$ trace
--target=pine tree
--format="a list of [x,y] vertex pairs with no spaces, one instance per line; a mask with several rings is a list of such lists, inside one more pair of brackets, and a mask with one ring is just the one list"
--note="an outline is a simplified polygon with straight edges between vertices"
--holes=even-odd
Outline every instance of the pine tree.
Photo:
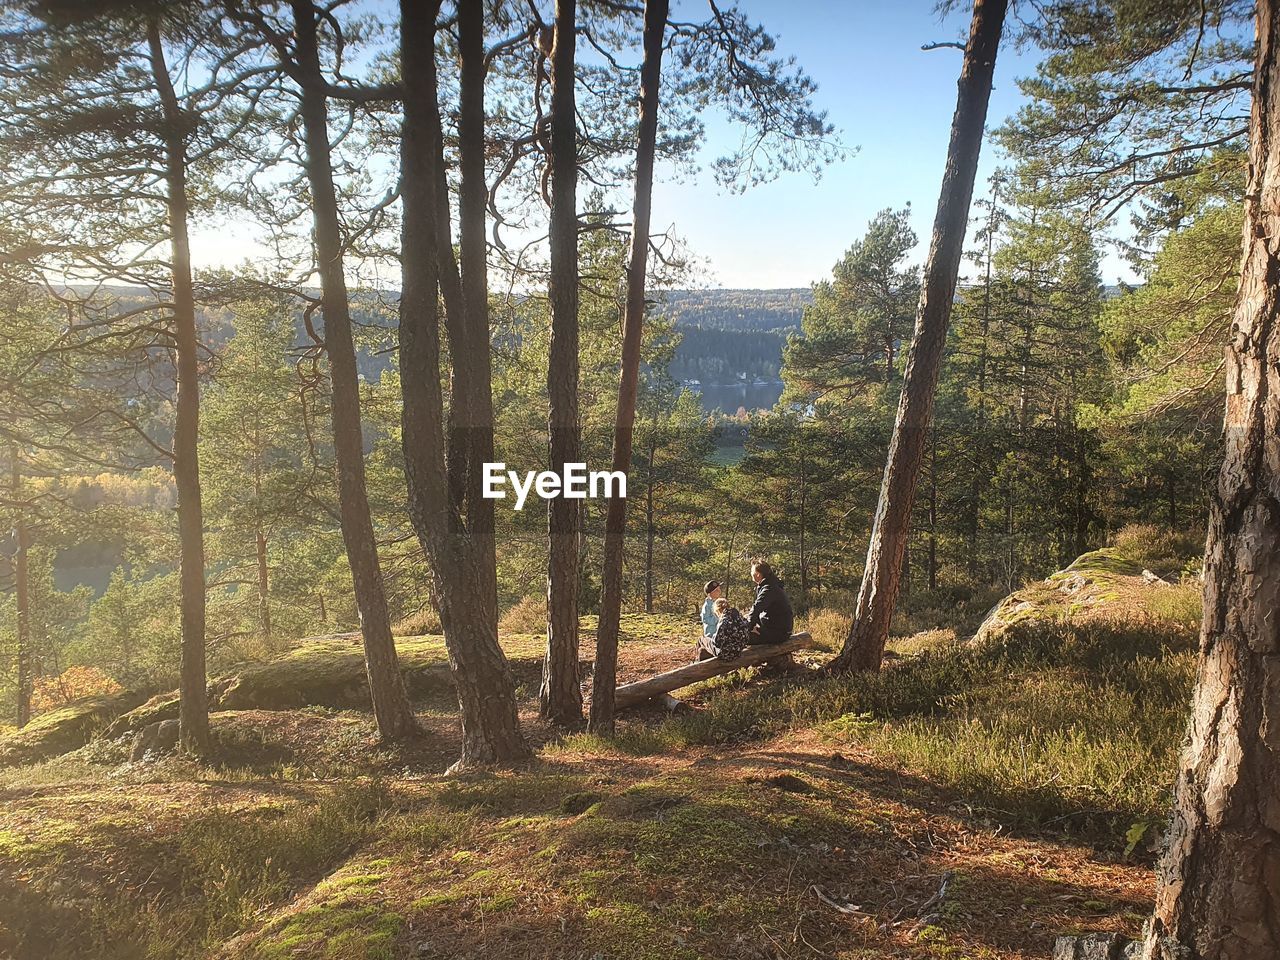
[[1004,0],[976,0],[969,41],[965,51],[947,161],[928,260],[925,266],[920,301],[897,414],[859,596],[850,633],[832,668],[879,669],[895,604],[913,504],[955,292],[986,113],[1006,6]]

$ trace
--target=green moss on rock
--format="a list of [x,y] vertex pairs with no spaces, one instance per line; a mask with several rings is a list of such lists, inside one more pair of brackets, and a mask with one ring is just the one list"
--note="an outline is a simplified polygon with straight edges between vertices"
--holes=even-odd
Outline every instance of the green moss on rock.
[[120,715],[137,707],[147,699],[148,693],[127,691],[118,694],[85,698],[53,711],[38,716],[20,731],[0,741],[0,766],[11,766],[36,762],[62,754],[82,746]]

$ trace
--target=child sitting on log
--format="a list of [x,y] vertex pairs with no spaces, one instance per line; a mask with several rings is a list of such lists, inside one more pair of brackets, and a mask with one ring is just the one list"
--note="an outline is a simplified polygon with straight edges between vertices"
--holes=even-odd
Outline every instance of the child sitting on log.
[[719,620],[714,636],[704,636],[702,642],[703,649],[713,656],[726,661],[736,659],[748,645],[749,635],[749,624],[746,618],[724,598],[714,600],[714,611]]

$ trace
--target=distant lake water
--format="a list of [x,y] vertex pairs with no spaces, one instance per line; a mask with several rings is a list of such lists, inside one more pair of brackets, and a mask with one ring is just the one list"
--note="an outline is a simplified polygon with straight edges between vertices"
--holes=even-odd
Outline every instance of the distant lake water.
[[686,388],[700,393],[702,406],[706,413],[722,412],[733,415],[741,406],[749,412],[760,409],[770,409],[776,404],[783,390],[783,383],[779,380],[764,382],[747,382],[743,381],[721,384],[695,383],[687,382],[683,384]]

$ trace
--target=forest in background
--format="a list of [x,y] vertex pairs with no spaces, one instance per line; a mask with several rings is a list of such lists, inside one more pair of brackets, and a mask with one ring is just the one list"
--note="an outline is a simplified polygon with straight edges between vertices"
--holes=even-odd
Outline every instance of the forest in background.
[[[1057,569],[1130,523],[1152,524],[1196,538],[1218,446],[1215,348],[1234,296],[1238,177],[1206,196],[1146,256],[1141,287],[1106,290],[1097,275],[1101,239],[1020,193],[1015,169],[990,185],[974,219],[968,283],[960,290],[907,565],[906,587],[982,604]],[[811,291],[654,291],[647,337],[625,565],[628,603],[639,609],[690,613],[703,578],[745,583],[745,562],[759,553],[773,557],[803,608],[845,606],[863,571],[857,546],[868,536],[918,290],[917,243],[901,212],[889,209],[870,222],[828,280]],[[214,666],[278,652],[303,636],[356,629],[357,621],[336,512],[323,366],[314,363],[302,315],[285,297],[220,300],[200,312],[201,341],[209,351],[202,460],[210,550],[210,651]],[[125,471],[61,460],[20,484],[44,497],[40,525],[29,539],[36,702],[47,709],[88,690],[173,684],[179,642],[173,481],[145,442],[128,437],[101,459],[136,463]],[[399,517],[400,471],[391,296],[370,292],[355,302],[370,484],[393,616],[404,633],[437,628],[428,568]],[[497,455],[524,470],[544,468],[546,401],[539,378],[548,350],[539,297],[493,299]],[[617,299],[583,301],[584,453],[589,464],[607,460],[612,416]],[[545,523],[537,510],[497,511],[501,608],[540,609]],[[773,409],[709,414],[683,380],[708,370],[751,370],[777,371],[786,393]],[[168,441],[174,387],[166,367],[149,363],[148,405],[139,421],[160,444]],[[0,700],[16,716],[15,595],[0,597],[4,656]],[[598,550],[605,517],[590,501],[584,513],[586,558]],[[621,244],[603,240],[583,250],[618,278]],[[588,558],[582,565],[584,610],[591,612],[600,587]],[[98,289],[116,311],[137,309],[141,295]],[[48,302],[43,321],[60,330],[53,302],[36,298],[27,310]],[[744,448],[725,466],[716,448]]]

